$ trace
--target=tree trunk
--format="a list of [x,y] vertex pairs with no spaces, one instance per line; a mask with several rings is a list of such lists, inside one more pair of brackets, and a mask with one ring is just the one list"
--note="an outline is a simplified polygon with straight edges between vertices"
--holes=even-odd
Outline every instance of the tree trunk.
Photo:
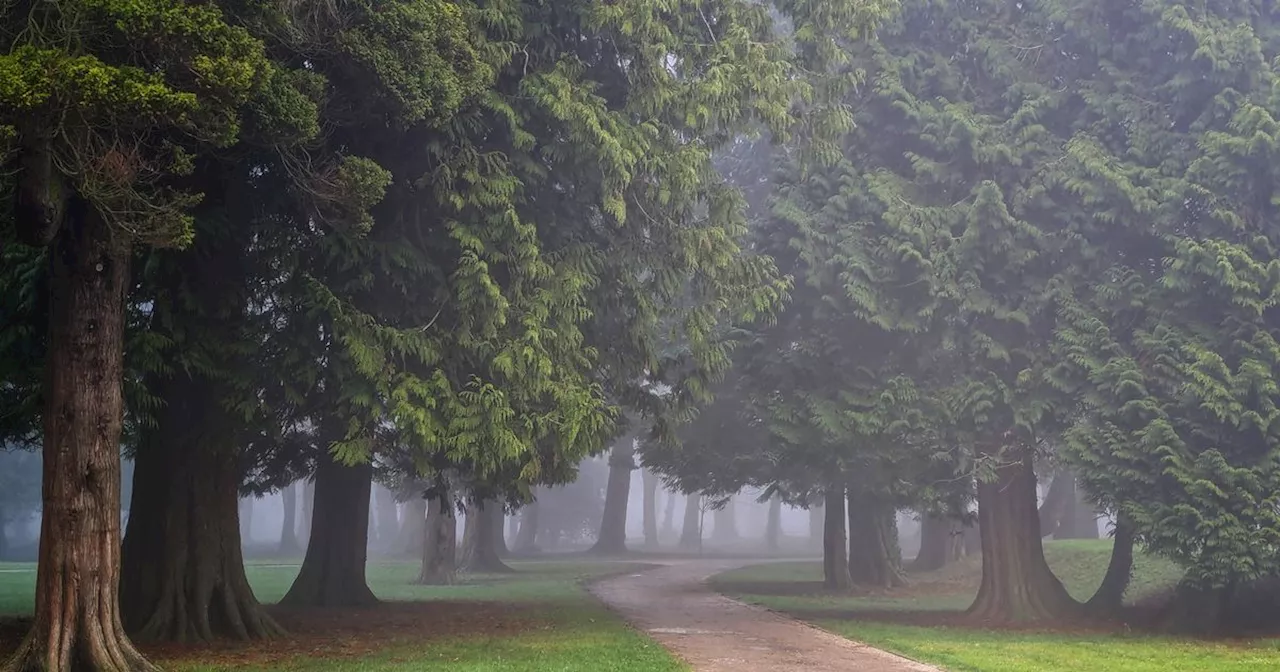
[[376,513],[377,539],[383,552],[396,550],[394,546],[400,538],[401,527],[398,512],[398,506],[393,491],[379,484],[375,484],[374,491]]
[[921,544],[919,552],[909,568],[914,572],[927,572],[936,571],[960,559],[964,551],[963,545],[964,537],[963,530],[959,524],[952,519],[940,516],[924,515],[921,522]]
[[497,513],[493,513],[493,521],[492,526],[489,530],[492,537],[492,543],[495,551],[499,558],[507,558],[511,555],[505,538],[504,529],[506,516],[501,505],[497,505]]
[[1120,609],[1132,575],[1133,555],[1135,539],[1133,527],[1119,513],[1115,524],[1113,549],[1107,571],[1099,588],[1086,604],[1087,608],[1095,613],[1106,614],[1114,613]]
[[770,499],[765,534],[765,544],[767,549],[771,551],[776,551],[780,549],[781,533],[781,521],[782,503],[781,499],[776,495]]
[[824,586],[830,590],[844,591],[851,588],[852,582],[849,572],[845,519],[846,511],[844,503],[845,497],[844,488],[832,486],[825,494],[824,509],[823,550]]
[[458,558],[457,563],[459,568],[465,569],[472,564],[472,558],[478,547],[476,536],[478,528],[479,512],[478,504],[471,503],[466,505],[463,526],[463,536],[458,552]]
[[714,517],[713,539],[719,544],[732,544],[740,539],[736,523],[736,510],[734,501],[732,497],[722,508],[715,510]]
[[338,463],[329,454],[321,458],[316,474],[314,514],[309,543],[300,572],[280,604],[293,607],[347,607],[372,605],[378,601],[366,583],[367,546],[369,509],[372,480],[372,466],[368,463],[349,466]]
[[669,539],[675,536],[674,523],[674,517],[677,501],[675,493],[668,491],[664,491],[666,498],[660,537]]
[[422,566],[417,583],[425,585],[450,585],[456,581],[457,566],[456,549],[456,521],[452,499],[447,493],[442,497],[432,497],[427,501],[428,507],[425,523],[426,527],[422,552]]
[[848,502],[849,573],[851,581],[856,585],[888,589],[905,585],[902,571],[900,546],[898,542],[896,513],[892,507],[872,498],[855,496],[851,487]]
[[462,570],[472,573],[506,573],[514,571],[503,562],[499,554],[499,546],[502,536],[503,507],[498,501],[490,500],[478,504],[468,511],[468,524],[464,531],[464,545]]
[[128,246],[113,240],[110,227],[82,199],[71,199],[50,253],[49,324],[43,419],[43,503],[34,617],[31,629],[4,669],[10,672],[92,670],[113,672],[156,669],[137,652],[126,636],[119,613],[121,476],[120,443],[124,409],[122,396],[124,307],[129,260]]
[[537,539],[539,520],[539,502],[535,500],[522,509],[519,528],[514,545],[516,552],[521,553],[532,553],[537,552]]
[[686,496],[686,505],[683,518],[683,524],[679,547],[686,550],[696,550],[701,548],[701,496],[697,493],[692,493]]
[[626,553],[626,525],[631,476],[631,472],[635,469],[634,456],[634,437],[629,434],[615,444],[610,454],[609,463],[610,468],[607,486],[605,503],[599,534],[591,552],[596,554],[615,555]]
[[424,541],[423,536],[425,532],[425,521],[427,510],[427,502],[422,497],[416,497],[404,504],[399,529],[398,554],[409,556],[420,552]]
[[519,534],[519,522],[520,516],[514,513],[506,517],[507,530],[506,535],[508,550],[508,554],[510,551],[510,546],[516,542]]
[[315,485],[314,475],[306,479],[303,486],[300,517],[298,528],[299,540],[303,547],[309,546],[309,542],[314,508],[314,501]]
[[242,554],[237,495],[240,482],[236,425],[223,405],[226,394],[224,386],[209,379],[176,373],[172,378],[149,380],[150,392],[166,402],[158,412],[155,426],[143,430],[135,454],[133,497],[130,518],[122,549],[122,619],[128,631],[143,640],[204,643],[223,636],[241,640],[268,638],[283,632],[262,610],[247,580]]
[[283,556],[292,556],[298,554],[301,549],[297,536],[297,526],[296,522],[298,502],[297,482],[290,484],[282,490],[283,516],[281,539],[279,547],[279,554]]
[[649,549],[655,549],[659,547],[659,539],[657,513],[658,477],[647,469],[642,472],[643,494],[643,520],[644,542],[645,547]]
[[995,622],[1020,623],[1064,618],[1076,613],[1078,606],[1045,562],[1036,503],[1035,478],[1030,451],[1023,450],[1009,456],[996,469],[996,478],[989,482],[981,481],[977,484],[983,572],[979,592],[968,612],[975,620]]
[[823,545],[823,535],[825,522],[824,509],[823,505],[820,503],[815,505],[811,505],[808,510],[809,518],[809,534],[808,539],[809,547],[813,549],[821,548]]

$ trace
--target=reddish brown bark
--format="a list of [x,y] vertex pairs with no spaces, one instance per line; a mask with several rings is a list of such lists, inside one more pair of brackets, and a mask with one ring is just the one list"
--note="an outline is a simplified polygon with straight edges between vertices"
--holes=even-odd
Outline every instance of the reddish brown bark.
[[86,202],[73,197],[57,215],[61,223],[50,256],[50,322],[45,394],[42,496],[43,506],[33,627],[3,669],[10,672],[87,670],[117,672],[155,669],[136,651],[124,632],[118,606],[120,571],[120,439],[124,411],[122,395],[123,314],[130,260],[127,246],[113,239],[110,228]]
[[978,482],[979,520],[983,566],[982,580],[978,595],[967,613],[980,621],[1016,623],[1059,619],[1074,615],[1079,607],[1049,568],[1043,553],[1036,502],[1035,479],[1030,451],[1016,450],[990,458],[1002,461],[995,471],[995,480]]
[[378,601],[368,586],[366,580],[368,525],[372,479],[372,468],[368,463],[349,466],[338,463],[326,454],[320,461],[315,478],[314,511],[309,542],[300,573],[281,602],[282,605],[305,607],[342,607],[371,605]]
[[178,374],[173,377],[149,382],[154,395],[167,401],[158,413],[156,426],[143,432],[135,457],[133,500],[123,550],[121,603],[125,626],[139,639],[183,642],[208,641],[220,636],[240,639],[267,638],[283,632],[261,609],[245,576],[238,519],[237,491],[239,486],[235,424],[223,407],[223,387],[207,379]]

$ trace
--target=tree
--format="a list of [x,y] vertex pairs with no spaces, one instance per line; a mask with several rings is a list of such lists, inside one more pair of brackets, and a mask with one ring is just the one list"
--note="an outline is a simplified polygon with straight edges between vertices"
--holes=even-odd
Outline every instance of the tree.
[[632,471],[637,468],[634,460],[636,435],[633,431],[624,435],[618,439],[609,455],[609,474],[603,513],[596,542],[592,548],[593,553],[616,555],[626,553],[626,524]]
[[281,538],[278,551],[283,556],[289,556],[297,554],[301,550],[297,536],[298,485],[296,481],[283,488],[281,495],[283,514]]
[[[235,142],[243,107],[273,76],[260,44],[245,30],[228,24],[216,6],[158,2],[128,5],[76,2],[53,7],[21,2],[4,9],[4,84],[0,108],[6,158],[21,167],[15,195],[16,239],[30,245],[49,246],[49,315],[43,415],[45,490],[35,619],[31,633],[8,664],[9,669],[151,669],[123,635],[119,613],[120,472],[119,443],[124,412],[122,394],[125,308],[134,245],[186,245],[192,236],[189,209],[199,197],[180,182],[201,152]],[[92,583],[78,580],[81,576],[98,576]]]

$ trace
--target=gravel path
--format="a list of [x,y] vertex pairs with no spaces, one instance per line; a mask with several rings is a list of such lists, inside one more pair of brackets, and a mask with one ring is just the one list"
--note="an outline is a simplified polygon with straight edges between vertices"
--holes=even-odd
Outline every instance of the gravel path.
[[933,668],[826,632],[760,608],[750,606],[716,594],[705,583],[710,576],[753,563],[740,561],[692,561],[671,564],[651,571],[612,578],[595,584],[591,590],[596,596],[638,628],[650,635],[698,672],[940,672]]

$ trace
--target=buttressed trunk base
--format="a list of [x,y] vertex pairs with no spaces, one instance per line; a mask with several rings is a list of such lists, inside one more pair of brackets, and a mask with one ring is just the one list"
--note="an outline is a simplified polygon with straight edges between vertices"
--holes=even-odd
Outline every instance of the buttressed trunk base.
[[979,521],[983,567],[982,580],[978,595],[967,612],[978,621],[1016,623],[1051,620],[1072,617],[1081,606],[1073,600],[1048,566],[1043,553],[1036,502],[1035,476],[1030,451],[1018,451],[1018,454],[995,458],[1004,460],[996,470],[994,481],[978,483]]
[[367,540],[372,474],[372,468],[368,463],[349,466],[337,463],[329,455],[321,459],[316,473],[313,516],[310,538],[300,573],[281,603],[286,606],[311,607],[346,607],[371,605],[378,601],[366,583]]
[[129,258],[128,247],[114,240],[110,228],[89,204],[75,197],[68,204],[50,256],[50,314],[44,423],[42,517],[34,617],[31,630],[4,667],[8,672],[94,670],[125,671],[154,670],[126,637],[118,609],[120,570],[120,440],[124,409],[122,390],[124,335],[123,319]]

